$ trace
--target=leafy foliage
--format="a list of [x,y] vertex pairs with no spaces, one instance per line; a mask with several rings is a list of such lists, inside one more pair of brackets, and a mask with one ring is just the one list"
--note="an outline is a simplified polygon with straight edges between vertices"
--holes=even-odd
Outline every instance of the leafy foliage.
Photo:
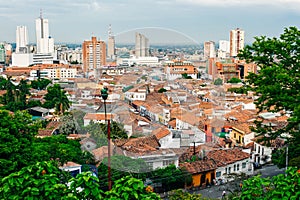
[[235,197],[234,199],[252,200],[253,199],[261,200],[268,199],[295,199],[295,200],[300,198],[300,176],[299,169],[297,172],[297,168],[290,168],[286,171],[286,175],[280,174],[271,178],[261,178],[259,175],[244,181],[242,187],[242,191],[239,197]]
[[235,77],[232,77],[229,81],[228,79],[228,83],[238,83],[243,82],[241,80]]
[[124,177],[116,181],[111,190],[104,193],[103,191],[99,189],[99,179],[91,174],[91,172],[85,172],[77,175],[76,178],[71,178],[69,174],[59,169],[57,163],[53,161],[49,162],[39,162],[33,165],[22,168],[20,171],[13,173],[1,180],[0,185],[0,198],[3,199],[56,199],[69,199],[78,200],[85,199],[89,200],[106,199],[161,199],[156,194],[146,189],[146,187],[141,180],[133,178],[129,176]]
[[164,88],[160,88],[158,91],[158,93],[162,93],[168,91]]
[[31,158],[32,148],[31,144],[33,140],[33,136],[37,134],[37,132],[39,125],[32,122],[31,117],[27,112],[23,111],[17,111],[12,116],[8,111],[0,110],[0,165],[1,163],[0,177],[6,176],[12,172],[16,171],[27,165],[31,163]]
[[223,80],[221,78],[217,78],[214,82],[214,85],[223,85]]
[[188,192],[183,191],[185,190],[179,189],[177,190],[175,190],[171,191],[171,192],[168,199],[171,200],[180,200],[178,199],[183,200],[204,200],[207,198],[203,198],[201,194],[191,194]]
[[67,185],[63,184],[68,180],[68,175],[59,169],[54,162],[43,162],[23,168],[20,171],[13,173],[6,177],[2,179],[1,183],[0,192],[0,198],[3,199],[51,199],[59,199],[67,195]]
[[147,191],[146,188],[141,180],[133,178],[129,176],[126,176],[116,181],[114,185],[113,186],[112,190],[105,192],[107,200],[108,199],[114,199],[135,200],[143,199],[148,200],[146,199],[151,200],[160,199],[160,197],[154,193],[150,191]]
[[[255,38],[255,42],[251,45],[246,47],[238,56],[242,59],[246,59],[247,62],[254,62],[259,66],[260,70],[258,74],[251,74],[247,77],[254,90],[259,97],[255,102],[259,111],[279,112],[283,115],[286,114],[290,115],[287,125],[277,130],[271,130],[262,124],[260,119],[257,120],[256,125],[256,132],[262,135],[268,134],[270,140],[274,139],[277,137],[283,137],[287,132],[291,137],[286,137],[286,141],[291,149],[296,149],[300,144],[300,83],[299,79],[300,75],[300,63],[299,59],[300,53],[300,31],[295,27],[289,27],[291,28],[286,28],[279,38],[268,38],[264,36],[258,37]],[[294,157],[300,157],[300,151],[294,153]]]
[[193,78],[186,73],[183,73],[182,76],[183,79],[191,79]]
[[44,98],[46,101],[43,106],[50,109],[52,108],[56,108],[55,109],[58,114],[62,114],[67,110],[70,108],[70,103],[67,97],[66,93],[61,87],[59,84],[54,84],[53,86],[49,86],[47,89],[47,93],[44,97]]
[[31,87],[35,89],[43,90],[46,89],[46,88],[52,81],[48,79],[37,79],[39,80],[35,80],[31,81]]

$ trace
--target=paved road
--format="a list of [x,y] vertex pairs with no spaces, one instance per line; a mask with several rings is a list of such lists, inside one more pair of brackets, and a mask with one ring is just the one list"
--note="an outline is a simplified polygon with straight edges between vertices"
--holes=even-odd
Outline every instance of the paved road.
[[[232,187],[237,187],[238,183],[231,183],[233,182],[217,186],[213,186],[209,188],[202,189],[197,191],[193,191],[192,193],[202,194],[203,197],[221,199],[223,190],[224,190],[228,193],[227,194],[231,193],[227,190],[234,188]],[[273,165],[268,165],[270,166],[265,166],[261,169],[255,170],[255,174],[261,173],[262,177],[271,177],[280,174],[284,174],[285,170],[286,169],[278,169],[277,166]]]

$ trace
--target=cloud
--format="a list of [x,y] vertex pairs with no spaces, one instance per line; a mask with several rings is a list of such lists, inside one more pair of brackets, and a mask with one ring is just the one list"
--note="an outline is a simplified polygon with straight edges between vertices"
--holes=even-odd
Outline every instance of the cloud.
[[246,7],[247,6],[272,6],[285,9],[287,8],[290,9],[299,9],[300,11],[300,1],[298,0],[174,0],[178,3],[181,4],[190,5],[209,6],[219,7],[238,6]]

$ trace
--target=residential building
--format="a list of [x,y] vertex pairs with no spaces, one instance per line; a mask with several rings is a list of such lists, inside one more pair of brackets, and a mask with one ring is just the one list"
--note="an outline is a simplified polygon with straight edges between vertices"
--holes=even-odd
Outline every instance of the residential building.
[[28,34],[27,27],[25,26],[17,26],[16,33],[16,48],[15,52],[18,53],[28,53]]
[[104,41],[98,40],[97,39],[97,38],[93,36],[90,41],[84,41],[82,45],[83,63],[83,70],[85,73],[90,71],[94,71],[96,68],[100,68],[101,66],[106,65],[106,45]]
[[228,58],[230,54],[230,42],[225,40],[220,40],[219,42],[219,46],[217,54],[217,57],[223,59]]
[[149,39],[144,35],[140,33],[135,33],[135,55],[137,58],[140,57],[148,57],[149,55]]
[[204,59],[212,58],[216,57],[215,42],[211,41],[208,41],[204,43]]
[[192,63],[188,61],[183,61],[175,60],[173,61],[166,61],[164,64],[164,68],[167,80],[174,80],[180,78],[182,78],[185,74],[188,78],[189,76],[193,79],[197,79],[200,77],[199,73],[197,69]]
[[1,43],[0,46],[0,64],[4,64],[5,62],[5,55],[6,57],[5,51],[5,47],[3,43]]
[[107,121],[106,120],[107,119],[111,119],[115,116],[113,114],[109,113],[106,114],[106,119],[105,119],[105,113],[88,113],[84,116],[83,121],[84,119],[84,126],[85,126],[89,125],[92,120],[95,123],[99,123],[103,124]]
[[108,37],[107,48],[107,58],[112,59],[114,59],[115,55],[115,38],[113,34],[112,33],[111,29],[111,25],[109,25]]
[[279,148],[283,148],[284,146],[284,140],[279,138],[277,138],[274,140],[268,141],[268,142],[261,139],[263,138],[259,137],[258,137],[254,139],[253,138],[254,144],[254,148],[252,154],[252,162],[258,165],[263,165],[268,163],[271,162],[272,154],[273,151]]
[[217,74],[219,75],[216,75],[224,81],[222,82],[227,82],[229,80],[234,77],[240,79],[240,71],[237,64],[235,63],[228,63],[216,62]]
[[232,57],[236,57],[238,55],[239,51],[243,49],[244,47],[244,36],[245,32],[242,30],[238,28],[234,30],[231,30],[230,33],[230,56]]

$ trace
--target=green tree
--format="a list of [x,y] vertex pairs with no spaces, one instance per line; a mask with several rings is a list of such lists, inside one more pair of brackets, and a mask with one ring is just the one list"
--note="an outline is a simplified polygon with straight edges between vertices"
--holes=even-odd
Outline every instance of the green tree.
[[48,79],[42,79],[44,78],[36,80],[31,81],[31,86],[33,89],[37,89],[42,90],[46,89],[46,88],[52,81]]
[[162,93],[168,91],[164,88],[160,88],[158,91],[158,93]]
[[[291,115],[286,126],[276,130],[262,124],[262,120],[258,119],[256,123],[256,132],[260,135],[268,134],[268,140],[273,140],[278,137],[284,137],[289,146],[289,152],[292,152],[292,155],[288,155],[290,159],[300,157],[300,151],[295,151],[300,145],[300,83],[299,79],[300,75],[300,62],[299,58],[300,54],[300,31],[295,27],[289,27],[291,28],[286,28],[279,38],[268,38],[264,36],[256,37],[253,44],[245,47],[243,51],[238,55],[240,59],[244,59],[248,62],[254,62],[260,69],[258,74],[252,73],[247,77],[254,90],[259,97],[255,103],[260,112],[267,110],[270,112],[280,112],[282,115],[286,114]],[[285,137],[286,133],[291,137]]]
[[32,145],[33,138],[37,133],[39,126],[38,124],[32,122],[31,117],[27,112],[23,111],[18,111],[13,114],[9,114],[9,112],[4,110],[0,110],[0,167],[1,165],[0,177],[6,176],[12,172],[16,171],[29,164],[32,163],[31,157],[32,155]]
[[22,168],[20,171],[13,173],[2,179],[0,185],[0,198],[9,200],[10,199],[30,199],[34,200],[43,199],[60,199],[68,195],[68,188],[66,184],[68,179],[68,175],[59,169],[56,163],[52,162],[38,162],[36,164]]
[[244,181],[242,186],[242,190],[240,194],[233,199],[237,199],[250,200],[255,199],[259,200],[270,199],[300,199],[300,171],[295,168],[290,168],[286,171],[286,175],[282,174],[275,176],[271,178],[262,178],[258,175]]
[[223,80],[221,78],[217,78],[214,82],[214,85],[223,85]]
[[130,177],[131,176],[127,176],[117,180],[113,186],[112,190],[108,191],[105,193],[106,197],[106,199],[113,199],[118,200],[116,199],[133,200],[137,200],[141,199],[146,200],[155,200],[155,199],[159,200],[160,198],[158,195],[149,190],[148,191],[146,185],[145,187],[142,181],[138,179]]
[[49,86],[47,89],[47,93],[44,98],[46,101],[43,106],[47,108],[55,108],[55,109],[58,114],[62,114],[67,110],[70,108],[70,103],[67,97],[66,93],[61,87],[59,84],[54,84],[53,86]]
[[229,80],[228,79],[228,83],[238,83],[242,82],[239,78],[233,77]]
[[104,193],[99,187],[100,182],[98,178],[93,176],[90,172],[83,172],[82,174],[78,174],[75,178],[71,178],[71,176],[58,168],[58,164],[53,161],[48,162],[37,162],[36,164],[25,167],[19,171],[11,174],[3,178],[0,183],[0,199],[23,199],[27,200],[50,199],[54,200],[59,199],[79,200],[84,199],[90,200],[111,199],[125,199],[130,200],[137,199],[160,199],[159,196],[154,193],[145,186],[141,180],[128,176],[122,178],[116,181],[111,190]]
[[81,145],[79,140],[73,140],[67,139],[65,135],[56,135],[58,136],[54,136],[42,138],[35,138],[32,144],[32,147],[31,160],[36,161],[45,161],[50,160],[52,159],[57,160],[62,164],[63,164],[69,161],[72,161],[76,163],[83,164],[95,164],[94,158],[92,154],[88,152],[85,152],[81,150]]
[[76,129],[75,121],[74,120],[73,115],[69,114],[67,114],[63,115],[60,119],[60,120],[62,123],[60,127],[59,128],[59,133],[65,135],[67,135],[72,134],[77,132]]
[[203,198],[201,194],[190,194],[190,193],[185,191],[181,189],[176,189],[178,190],[173,190],[171,191],[169,196],[168,199],[171,200],[204,200],[208,198]]
[[191,79],[193,78],[186,73],[183,73],[182,76],[183,79]]

